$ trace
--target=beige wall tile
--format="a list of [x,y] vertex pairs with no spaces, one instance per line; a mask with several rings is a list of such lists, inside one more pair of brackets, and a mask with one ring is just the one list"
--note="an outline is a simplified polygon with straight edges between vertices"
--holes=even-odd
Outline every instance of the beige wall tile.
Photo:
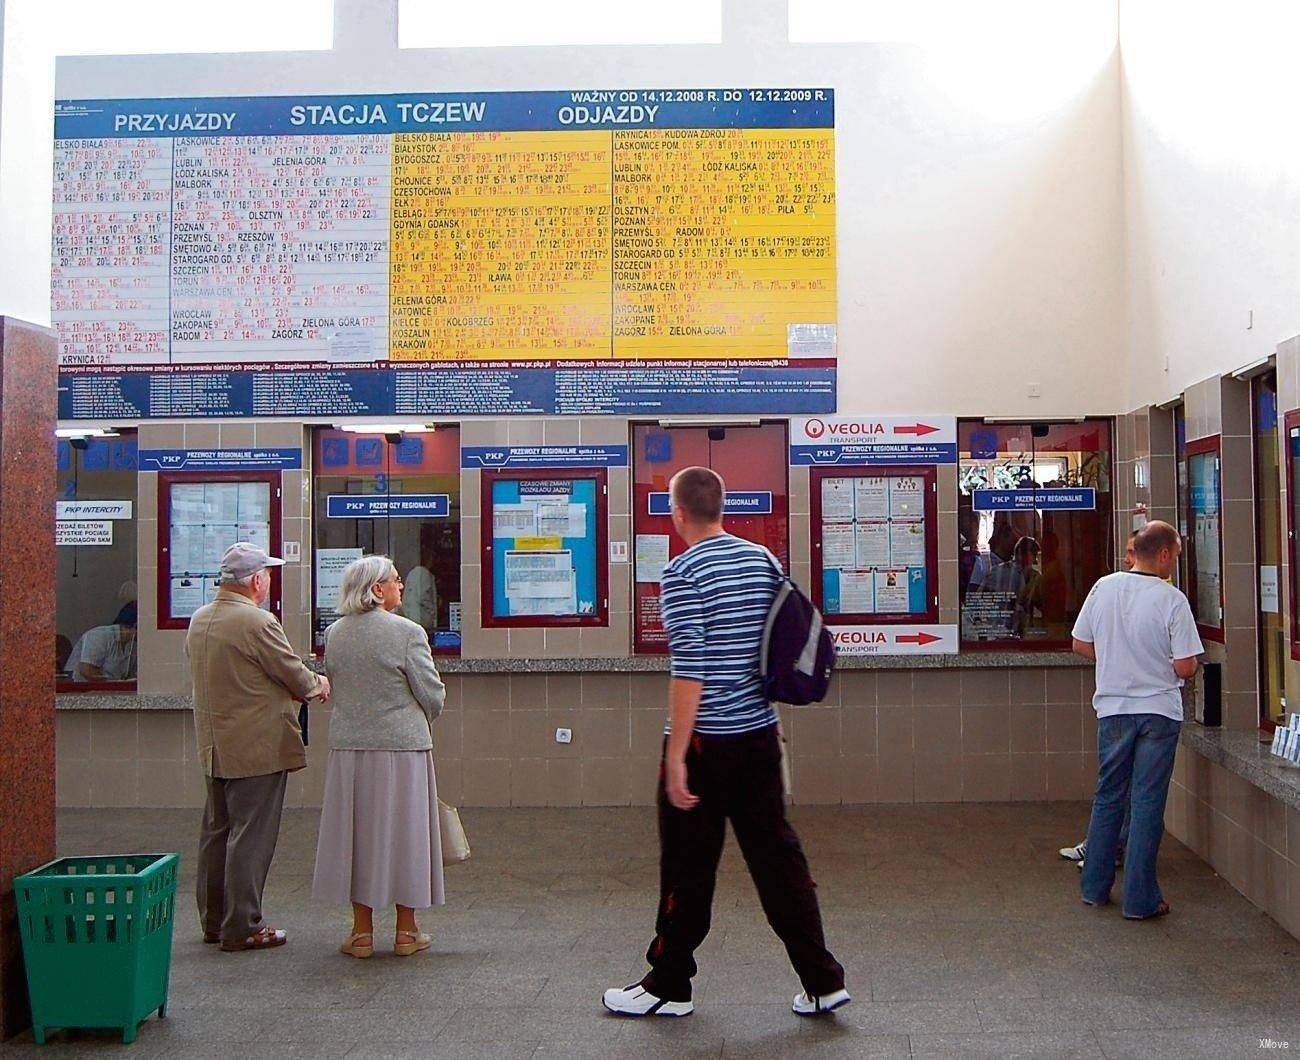
[[881,802],[913,802],[913,721],[911,707],[882,706],[878,707],[878,720],[877,724],[879,796]]
[[632,772],[630,758],[605,758],[597,757],[583,760],[581,772],[581,796],[583,806],[625,806],[630,803]]
[[59,710],[55,716],[56,744],[56,755],[59,762],[85,761],[91,757],[91,712],[81,711]]
[[917,670],[912,673],[912,701],[918,708],[923,709],[946,705],[955,706],[961,702],[961,672],[954,670]]
[[1047,760],[1045,755],[1040,753],[1020,754],[1013,753],[1010,757],[1010,771],[1011,791],[1010,796],[1013,801],[1044,801],[1047,797]]
[[512,762],[507,757],[477,759],[467,758],[463,763],[463,797],[465,806],[506,806],[510,804],[511,790]]
[[545,633],[542,628],[530,628],[514,627],[509,629],[509,649],[511,657],[520,658],[538,658],[547,655]]
[[510,802],[512,806],[545,806],[549,804],[548,761],[543,758],[516,757],[512,763],[511,774],[511,795]]
[[1004,705],[1010,702],[1009,681],[1008,671],[1002,670],[975,670],[961,670],[961,702],[963,706],[985,704]]
[[666,710],[668,699],[668,673],[655,672],[631,675],[630,693],[632,707],[653,707]]
[[545,679],[546,685],[546,705],[549,710],[577,710],[581,705],[581,676],[576,674],[548,674]]
[[623,673],[590,673],[581,676],[580,685],[581,705],[585,708],[627,708],[630,704],[630,675]]
[[999,705],[962,705],[961,710],[961,748],[963,755],[1000,753],[1005,755],[1010,749],[1010,706],[1004,703]]
[[[139,712],[97,711],[91,715],[91,757],[97,764],[118,761],[135,761],[138,756],[138,722]],[[112,805],[129,805],[129,803],[116,803]]]
[[1048,753],[1045,757],[1046,765],[1047,799],[1051,801],[1074,801],[1083,797],[1081,761],[1079,753]]
[[962,796],[961,757],[958,753],[938,752],[928,747],[917,750],[914,766],[914,790],[916,802],[923,803],[960,801]]
[[931,754],[959,755],[962,750],[962,707],[955,702],[918,706],[924,720],[914,728],[914,746],[917,752],[924,750]]
[[503,417],[488,419],[463,419],[460,426],[462,446],[508,445],[509,431],[509,424],[507,419]]
[[1011,797],[1010,754],[988,754],[984,755],[962,755],[962,800],[969,802],[1008,801]]
[[837,757],[841,752],[841,712],[840,708],[802,707],[791,711],[791,724],[785,731],[791,753],[799,757],[813,758],[818,757]]
[[543,444],[544,436],[544,427],[541,418],[507,417],[507,439],[509,444],[513,446],[535,446]]
[[841,771],[822,757],[804,757],[796,756],[791,760],[792,802],[797,805],[836,804],[841,802]]
[[548,782],[549,806],[578,806],[582,804],[581,764],[577,759],[569,760],[552,760],[548,762]]
[[877,672],[877,702],[879,706],[911,706],[913,702],[912,685],[912,670],[886,670]]
[[1013,702],[1010,706],[1010,750],[1014,753],[1034,753],[1041,754],[1046,751],[1046,737],[1045,732],[1047,707],[1039,704]]
[[840,751],[842,755],[860,758],[875,758],[877,751],[877,708],[873,706],[854,706],[841,708],[840,733]]
[[220,444],[220,427],[218,423],[198,422],[189,422],[184,425],[184,444],[186,448],[193,449],[218,448]]
[[838,760],[840,776],[840,789],[842,802],[846,804],[862,804],[878,802],[878,764],[875,756],[853,756],[845,755]]
[[1046,702],[1046,685],[1045,674],[1042,669],[1025,669],[1009,671],[1009,694],[1011,704],[1041,704]]
[[576,445],[579,440],[579,425],[577,419],[572,417],[548,417],[543,420],[543,442],[547,445]]
[[580,656],[581,652],[580,630],[575,628],[565,628],[559,629],[547,628],[546,633],[546,649],[548,657],[574,658]]
[[90,782],[89,804],[99,808],[110,807],[133,807],[139,805],[138,770],[135,760],[116,760],[96,758],[87,763]]
[[142,711],[138,713],[137,735],[138,757],[142,761],[159,762],[183,762],[185,755],[185,738],[187,731],[192,730],[192,715],[186,712],[174,711]]
[[[534,758],[540,760],[544,759],[554,739],[554,732],[549,723],[549,718],[545,710],[532,710],[528,711],[511,711],[509,719],[510,736],[509,745],[509,754],[512,759],[519,760]],[[545,771],[542,770],[537,783],[545,788]]]
[[833,680],[838,702],[844,706],[875,706],[877,702],[877,674],[871,671],[840,670]]
[[630,710],[626,707],[613,709],[581,709],[573,737],[582,758],[628,757],[631,753]]
[[586,627],[581,629],[579,637],[579,648],[576,654],[582,657],[597,658],[615,658],[631,654],[631,639],[630,634],[631,620],[630,611],[611,611],[608,625],[603,627]]
[[63,757],[61,753],[56,760],[56,803],[58,807],[91,807],[91,780],[92,764],[87,760],[77,760]]
[[666,711],[662,708],[632,708],[629,713],[631,736],[631,755],[635,758],[647,758],[652,757],[658,760],[662,755],[665,725],[667,718]]
[[252,448],[255,444],[255,424],[244,420],[243,422],[224,422],[219,425],[219,445],[223,448]]
[[300,422],[290,421],[274,421],[262,422],[255,423],[255,441],[258,446],[289,447],[304,447],[305,435],[304,427]]
[[462,758],[453,758],[443,759],[439,758],[435,747],[435,772],[438,797],[450,805],[460,806],[465,804],[463,784]]
[[1081,678],[1081,670],[1073,668],[1051,668],[1044,671],[1046,702],[1050,704],[1077,704],[1083,700]]
[[1078,705],[1054,704],[1046,707],[1045,720],[1046,748],[1050,752],[1078,752],[1083,750],[1082,729]]
[[[467,710],[464,715],[464,755],[467,760],[496,759],[507,756],[510,743],[510,714],[508,710],[483,709],[479,710]],[[467,785],[467,798],[470,791]]]

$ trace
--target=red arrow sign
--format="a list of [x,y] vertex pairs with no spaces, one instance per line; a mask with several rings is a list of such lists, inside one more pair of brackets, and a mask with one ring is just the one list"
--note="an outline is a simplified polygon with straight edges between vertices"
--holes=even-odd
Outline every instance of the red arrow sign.
[[913,425],[895,425],[892,432],[897,435],[907,434],[911,434],[919,437],[938,432],[941,428],[925,424],[920,423]]
[[924,646],[941,640],[943,638],[922,631],[914,634],[900,635],[896,635],[895,639],[896,643],[909,643]]

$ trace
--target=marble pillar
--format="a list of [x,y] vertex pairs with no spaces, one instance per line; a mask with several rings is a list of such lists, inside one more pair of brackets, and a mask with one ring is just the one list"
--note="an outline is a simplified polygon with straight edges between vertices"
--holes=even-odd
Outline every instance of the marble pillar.
[[53,858],[55,849],[54,615],[55,611],[54,490],[54,436],[57,391],[56,338],[52,331],[0,316],[0,1041],[17,1033],[29,1024],[26,983],[12,885],[12,878]]

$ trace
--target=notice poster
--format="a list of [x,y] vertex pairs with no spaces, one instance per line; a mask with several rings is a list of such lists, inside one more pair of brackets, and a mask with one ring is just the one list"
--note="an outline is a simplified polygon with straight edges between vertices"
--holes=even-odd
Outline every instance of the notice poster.
[[510,614],[517,616],[576,614],[577,608],[572,554],[568,550],[548,551],[508,551],[505,556],[505,594],[510,606]]
[[317,645],[323,644],[323,635],[326,628],[339,617],[337,609],[342,574],[349,565],[364,554],[362,548],[317,548],[314,553],[316,589],[316,619],[315,624]]
[[854,478],[824,478],[821,483],[821,492],[822,518],[824,522],[833,522],[852,521],[855,516],[855,495]]
[[925,480],[918,477],[894,477],[889,479],[889,513],[892,519],[922,517],[924,513],[924,496]]
[[855,538],[855,526],[851,523],[824,523],[822,527],[822,561],[824,566],[833,568],[852,569],[857,566]]
[[890,547],[891,563],[897,566],[924,566],[926,556],[925,525],[922,519],[892,520],[890,526]]
[[558,501],[538,502],[536,520],[538,535],[553,535],[561,538],[581,536],[585,531],[587,516],[586,505],[579,503],[571,503],[565,498]]
[[662,579],[663,571],[669,560],[670,544],[670,535],[638,534],[635,538],[635,577],[637,582],[658,584]]
[[61,419],[265,416],[750,413],[833,412],[837,333],[834,91],[827,88],[656,89],[62,100],[55,104],[52,316],[59,333]]
[[874,574],[874,611],[882,613],[906,613],[910,610],[909,601],[909,571],[905,569],[877,570]]
[[874,571],[840,571],[839,575],[840,595],[840,611],[847,613],[871,613],[875,611],[874,594]]
[[537,534],[537,505],[533,503],[519,503],[493,505],[493,536],[506,538],[521,536],[532,536]]
[[890,539],[891,525],[886,519],[856,523],[856,562],[852,565],[865,569],[886,566],[891,562],[890,553]]
[[858,520],[873,519],[887,519],[890,515],[889,499],[891,479],[863,477],[855,479],[856,511]]
[[109,521],[92,521],[58,520],[55,525],[55,544],[60,547],[109,546],[113,541],[113,523]]

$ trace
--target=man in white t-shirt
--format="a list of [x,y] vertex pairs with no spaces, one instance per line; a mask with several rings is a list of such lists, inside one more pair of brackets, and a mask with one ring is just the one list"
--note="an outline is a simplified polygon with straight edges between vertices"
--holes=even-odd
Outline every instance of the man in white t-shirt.
[[1115,874],[1115,857],[1127,798],[1132,804],[1124,871],[1123,914],[1127,919],[1146,919],[1170,912],[1156,881],[1156,861],[1163,830],[1163,815],[1183,716],[1181,690],[1184,679],[1194,676],[1203,647],[1186,597],[1166,580],[1175,570],[1182,546],[1177,531],[1166,522],[1152,521],[1139,531],[1134,542],[1135,561],[1131,570],[1106,576],[1096,583],[1086,599],[1073,630],[1075,652],[1097,663],[1094,705],[1099,719],[1098,740],[1099,774],[1081,883],[1083,902],[1093,906],[1108,903]]

